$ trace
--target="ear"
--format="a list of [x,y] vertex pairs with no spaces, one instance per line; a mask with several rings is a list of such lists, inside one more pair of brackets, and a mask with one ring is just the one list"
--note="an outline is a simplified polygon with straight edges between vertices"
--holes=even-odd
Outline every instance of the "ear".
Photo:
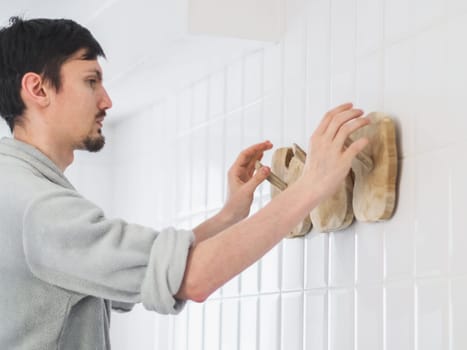
[[28,72],[23,76],[22,81],[22,85],[21,94],[25,103],[28,101],[32,103],[41,107],[47,107],[50,102],[50,97],[48,93],[48,86],[45,85],[43,79],[38,73]]

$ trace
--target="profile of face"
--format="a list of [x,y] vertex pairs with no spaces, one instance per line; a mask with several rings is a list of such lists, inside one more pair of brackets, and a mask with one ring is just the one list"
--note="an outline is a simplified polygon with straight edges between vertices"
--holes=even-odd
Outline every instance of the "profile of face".
[[73,149],[86,150],[93,152],[99,151],[105,145],[105,138],[102,132],[103,124],[107,109],[111,108],[112,102],[103,85],[102,69],[97,60],[91,60],[85,59],[85,50],[80,50],[63,64],[60,71],[61,81],[60,89],[51,95],[51,100],[54,109],[53,118],[54,128],[58,137],[63,138],[64,142],[71,144]]

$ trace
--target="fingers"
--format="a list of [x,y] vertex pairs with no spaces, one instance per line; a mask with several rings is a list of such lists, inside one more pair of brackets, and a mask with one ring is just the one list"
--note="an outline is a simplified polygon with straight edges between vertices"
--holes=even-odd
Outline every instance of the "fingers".
[[344,103],[327,112],[319,125],[316,130],[317,133],[324,134],[328,128],[328,127],[335,115],[339,114],[352,108],[354,104],[350,103]]
[[350,163],[354,157],[355,158],[358,153],[359,153],[368,145],[369,141],[367,138],[360,138],[352,143],[344,152],[344,156]]
[[247,166],[252,162],[254,168],[254,162],[262,157],[263,152],[272,148],[273,146],[270,141],[265,141],[251,146],[241,152],[234,163],[234,166],[243,167]]
[[258,186],[267,179],[271,171],[269,167],[265,166],[263,166],[254,173],[254,174],[246,184],[247,187],[249,192],[253,193]]
[[367,125],[370,123],[369,119],[365,118],[357,118],[359,119],[350,120],[352,121],[348,122],[339,129],[336,136],[336,140],[339,145],[343,145],[347,138],[354,132],[362,127]]
[[363,115],[363,111],[360,109],[350,109],[345,111],[344,111],[335,115],[330,122],[327,129],[325,133],[329,138],[334,139],[343,126],[345,124],[352,120],[360,117]]
[[251,146],[241,152],[232,166],[231,171],[232,175],[239,177],[244,181],[248,181],[248,180],[253,174],[255,170],[255,162],[262,159],[264,151],[270,150],[273,146],[270,141],[265,141]]

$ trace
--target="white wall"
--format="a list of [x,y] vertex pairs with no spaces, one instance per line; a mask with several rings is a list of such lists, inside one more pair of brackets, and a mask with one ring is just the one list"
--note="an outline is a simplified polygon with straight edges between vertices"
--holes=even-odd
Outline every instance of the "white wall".
[[8,126],[3,119],[1,120],[0,121],[0,137],[11,137],[11,134],[9,129]]
[[[203,304],[191,303],[178,317],[157,316],[139,309],[132,314],[114,318],[112,335],[115,349],[190,349],[284,349],[359,349],[466,349],[467,243],[463,218],[467,204],[467,165],[465,152],[467,123],[464,104],[467,98],[467,3],[461,0],[287,0],[287,30],[283,41],[245,53],[215,69],[164,99],[154,100],[154,106],[114,126],[111,146],[111,171],[102,170],[112,181],[110,190],[112,214],[157,227],[169,225],[192,227],[223,205],[224,174],[237,153],[247,145],[265,139],[271,139],[277,148],[295,142],[303,145],[325,111],[343,101],[353,101],[368,112],[375,110],[388,112],[398,122],[401,170],[398,207],[394,216],[389,222],[374,224],[357,223],[346,231],[327,234],[314,231],[304,238],[285,240],[259,262],[230,282]],[[268,186],[257,192],[254,208],[261,208],[269,199]],[[269,165],[270,155],[263,162]]]

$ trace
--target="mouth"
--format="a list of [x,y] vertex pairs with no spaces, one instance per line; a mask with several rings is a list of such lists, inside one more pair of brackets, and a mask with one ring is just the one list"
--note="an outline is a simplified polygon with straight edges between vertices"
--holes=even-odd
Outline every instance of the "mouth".
[[96,122],[102,129],[103,122],[104,124],[104,119],[106,114],[105,111],[102,111],[96,115]]
[[103,112],[99,113],[96,117],[96,122],[101,129],[103,126],[103,122],[106,114],[105,112]]

